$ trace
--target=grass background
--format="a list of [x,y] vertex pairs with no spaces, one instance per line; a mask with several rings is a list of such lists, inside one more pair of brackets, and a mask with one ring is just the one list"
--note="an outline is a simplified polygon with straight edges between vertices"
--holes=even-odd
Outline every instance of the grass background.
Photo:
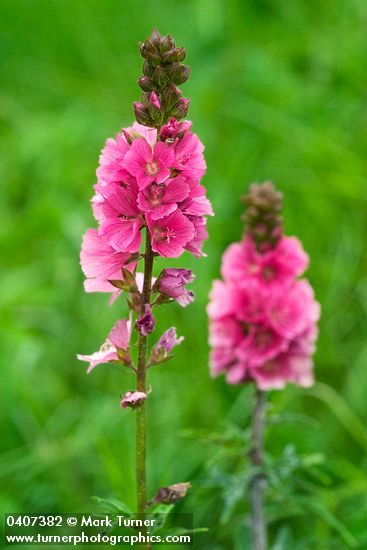
[[198,299],[186,310],[172,305],[158,314],[161,332],[173,324],[186,337],[173,362],[150,373],[153,392],[149,400],[149,493],[154,494],[156,487],[190,479],[194,487],[179,510],[194,513],[196,523],[212,528],[197,545],[211,550],[244,548],[246,505],[239,503],[225,526],[217,522],[224,503],[222,490],[214,488],[209,496],[200,498],[214,449],[199,438],[182,437],[182,431],[194,428],[222,431],[224,422],[246,427],[252,392],[209,378],[205,306],[212,279],[218,276],[221,255],[228,244],[242,235],[240,197],[251,182],[272,179],[285,195],[286,232],[300,237],[312,260],[308,274],[323,309],[318,350],[315,358],[317,385],[308,392],[292,387],[271,396],[275,412],[308,413],[316,424],[283,423],[271,428],[266,448],[277,457],[291,441],[301,455],[324,453],[323,478],[310,492],[322,509],[271,521],[271,540],[289,540],[277,548],[306,548],[312,550],[367,548],[367,447],[366,232],[367,105],[366,101],[367,5],[363,0],[292,0],[193,0],[164,2],[160,0],[2,0],[0,4],[0,215],[1,262],[0,511],[83,512],[97,509],[90,496],[114,496],[134,505],[134,415],[119,410],[119,394],[134,386],[131,377],[110,366],[98,368],[89,377],[74,355],[95,351],[125,307],[122,299],[109,308],[106,295],[84,295],[78,256],[82,233],[93,223],[89,204],[99,153],[106,138],[132,123],[132,103],[140,95],[136,83],[142,64],[137,45],[156,25],[162,33],[172,33],[178,44],[186,47],[193,74],[183,91],[191,99],[190,118],[206,147],[207,173],[204,180],[217,215],[209,221],[210,240],[206,244],[207,259],[184,256],[174,265],[191,267],[197,275],[194,288]]

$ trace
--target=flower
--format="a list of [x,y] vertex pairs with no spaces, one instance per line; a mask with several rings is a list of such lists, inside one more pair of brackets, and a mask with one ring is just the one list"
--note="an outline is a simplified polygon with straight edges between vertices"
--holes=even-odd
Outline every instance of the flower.
[[105,342],[101,347],[100,350],[90,355],[82,355],[78,354],[77,357],[80,360],[90,362],[86,373],[90,373],[94,368],[96,366],[103,363],[121,363],[128,366],[131,365],[131,359],[129,349],[129,345],[131,334],[131,330],[132,326],[131,319],[122,319],[117,321],[111,330]]
[[203,154],[204,147],[197,136],[192,133],[187,133],[176,143],[174,148],[175,152],[175,158],[173,167],[180,172],[180,174],[190,179],[194,182],[199,182],[204,175],[206,170],[206,165]]
[[128,173],[122,165],[123,160],[126,154],[131,149],[123,133],[116,135],[116,141],[112,138],[107,139],[105,146],[102,151],[99,160],[100,163],[96,173],[97,175],[98,183],[104,186],[112,184],[118,184],[124,180]]
[[122,397],[121,402],[121,407],[124,409],[128,407],[132,408],[136,408],[140,406],[146,399],[147,395],[145,392],[135,391],[129,391]]
[[[122,273],[122,268],[130,258],[130,253],[117,251],[108,244],[103,236],[99,235],[96,229],[88,229],[83,237],[80,257],[80,261],[83,272],[87,278],[84,282],[84,287],[87,292],[113,292],[112,301],[121,293],[121,290],[112,285],[108,280],[123,280]],[[131,271],[135,269],[136,262],[129,262],[126,267]]]
[[156,93],[154,91],[149,94],[149,103],[159,110],[161,107],[161,105],[158,97]]
[[118,278],[121,273],[121,269],[130,257],[129,253],[117,251],[109,245],[103,237],[94,229],[88,229],[83,237],[80,257],[80,261],[83,272],[87,278],[108,279]]
[[255,277],[266,284],[284,284],[286,281],[303,274],[308,265],[308,257],[304,250],[300,241],[295,237],[281,237],[274,249],[272,249],[262,254],[257,252],[253,242],[247,235],[242,242],[231,244],[225,252],[223,256],[222,267],[222,276],[227,280],[238,281],[242,281],[246,278],[251,278]]
[[182,336],[177,339],[176,328],[172,327],[163,333],[163,334],[153,348],[151,353],[150,362],[152,365],[164,361],[169,358],[169,354],[173,348],[181,343],[185,339]]
[[165,143],[159,142],[152,146],[149,145],[146,140],[142,138],[138,138],[133,143],[130,150],[126,154],[123,162],[123,166],[132,176],[136,177],[140,190],[143,189],[153,182],[161,183],[170,177],[170,168],[174,162],[174,156],[172,148],[168,147]]
[[181,306],[185,307],[194,300],[194,293],[186,289],[185,286],[189,283],[196,279],[191,270],[171,268],[167,268],[162,271],[153,288],[153,290],[157,291],[176,300]]
[[160,184],[153,182],[141,191],[138,196],[138,205],[141,210],[150,214],[151,218],[156,220],[172,213],[178,208],[178,203],[186,199],[189,194],[189,188],[185,181],[184,177],[177,177],[168,179],[164,182]]
[[142,336],[147,336],[153,332],[155,327],[155,319],[152,313],[151,308],[149,304],[145,304],[144,308],[146,312],[140,316],[136,322],[136,327]]
[[101,222],[99,232],[106,238],[107,242],[117,250],[125,252],[129,252],[133,253],[139,250],[141,242],[141,235],[140,230],[143,224],[142,217],[137,205],[138,190],[136,184],[130,181],[130,185],[126,188],[120,187],[115,187],[111,194],[106,195],[102,207],[104,218]]
[[202,252],[203,244],[208,237],[208,233],[206,229],[206,220],[204,217],[192,216],[186,216],[192,224],[194,229],[193,238],[185,244],[185,249],[187,250],[197,257],[206,256],[206,254]]
[[[283,237],[280,213],[281,209],[280,194],[275,191],[271,184],[266,183],[264,189],[259,185],[252,188],[245,201],[250,210],[252,206],[252,193],[257,206],[245,219],[251,220],[251,232],[246,231],[242,242],[231,244],[223,256],[222,269],[223,280],[213,282],[208,309],[210,322],[209,341],[211,347],[210,364],[213,377],[225,371],[228,383],[235,384],[253,381],[262,390],[283,388],[288,381],[305,386],[311,385],[313,380],[312,365],[312,353],[314,352],[320,308],[314,297],[312,288],[308,281],[296,278],[303,274],[308,262],[308,258],[299,240],[294,237]],[[265,233],[259,238],[263,215],[266,219]]]
[[177,257],[181,255],[185,246],[194,238],[194,226],[180,210],[177,210],[170,215],[158,220],[153,219],[149,214],[146,217],[152,240],[152,250],[164,257]]
[[172,117],[168,123],[163,126],[160,131],[160,136],[163,141],[174,140],[181,137],[191,130],[192,125],[191,121],[178,122],[176,118]]

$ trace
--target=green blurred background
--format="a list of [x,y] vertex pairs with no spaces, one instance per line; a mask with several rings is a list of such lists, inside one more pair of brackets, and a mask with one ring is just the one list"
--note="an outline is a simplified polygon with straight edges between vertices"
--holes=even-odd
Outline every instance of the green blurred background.
[[367,3],[363,0],[195,0],[165,2],[161,0],[0,0],[0,82],[1,262],[0,511],[84,512],[98,509],[91,496],[113,496],[134,505],[134,414],[119,409],[119,394],[134,387],[132,377],[111,366],[99,367],[88,378],[75,353],[91,353],[99,347],[117,317],[126,312],[122,299],[108,307],[107,295],[84,294],[78,256],[82,233],[94,224],[89,205],[99,154],[105,140],[132,122],[132,101],[139,99],[138,79],[142,63],[137,44],[156,26],[187,48],[192,75],[183,92],[191,98],[190,119],[206,147],[207,174],[204,180],[217,215],[209,221],[208,257],[198,260],[186,255],[173,264],[194,269],[196,301],[186,310],[174,305],[159,311],[159,330],[175,325],[185,339],[174,361],[151,372],[153,391],[149,399],[149,495],[161,486],[190,479],[193,487],[179,510],[194,513],[195,523],[211,528],[196,545],[210,550],[246,548],[246,503],[234,501],[228,520],[220,522],[221,512],[233,495],[230,488],[233,458],[216,450],[207,437],[187,436],[192,429],[222,433],[231,424],[246,428],[251,401],[250,389],[227,386],[223,379],[211,380],[208,373],[206,302],[212,279],[218,276],[221,256],[228,243],[239,239],[242,231],[240,197],[251,182],[272,179],[285,195],[286,232],[300,237],[312,260],[308,274],[323,308],[315,370],[318,384],[308,391],[293,387],[270,395],[274,414],[308,414],[314,421],[276,423],[269,430],[266,449],[278,459],[291,442],[300,456],[324,454],[317,483],[302,475],[296,490],[311,499],[308,512],[275,514],[271,518],[271,541],[280,540],[278,548],[321,549],[367,548],[367,354],[366,201],[367,105],[366,101]]

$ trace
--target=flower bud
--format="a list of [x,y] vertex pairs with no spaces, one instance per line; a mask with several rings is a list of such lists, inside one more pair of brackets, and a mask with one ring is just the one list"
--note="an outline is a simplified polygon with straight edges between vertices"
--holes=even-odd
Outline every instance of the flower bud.
[[164,54],[162,54],[162,62],[165,64],[184,60],[186,56],[186,50],[183,48],[176,48],[169,51],[168,51]]
[[144,336],[147,336],[153,332],[155,327],[155,319],[152,313],[151,308],[149,304],[145,304],[145,313],[140,316],[136,322],[135,325],[140,334]]
[[171,114],[179,120],[186,117],[187,115],[190,103],[190,100],[186,98],[180,98],[174,108],[171,112]]
[[171,82],[175,84],[182,84],[188,80],[190,73],[190,66],[182,65],[178,62],[174,62],[167,66],[167,74]]
[[164,36],[160,36],[160,45],[159,47],[161,54],[164,54],[175,49],[175,42],[172,36],[171,35],[168,35]]
[[152,80],[148,77],[146,76],[142,76],[138,81],[138,83],[142,90],[148,92],[154,90],[154,84]]
[[139,123],[146,126],[152,126],[152,122],[153,122],[148,109],[140,102],[134,102],[133,105],[135,117],[138,123]]
[[161,104],[157,95],[154,91],[150,93],[149,96],[148,101],[149,99],[149,104],[159,110],[161,108]]
[[153,286],[153,292],[160,292],[160,293],[176,300],[183,308],[194,300],[194,294],[186,289],[186,285],[192,282],[195,278],[191,270],[187,270],[182,268],[177,269],[175,268],[164,268]]
[[247,208],[244,218],[246,229],[251,236],[258,251],[262,254],[275,247],[282,235],[283,231],[283,226],[281,214],[282,208],[282,194],[276,191],[271,182],[266,182],[263,184],[253,184],[250,188],[249,193],[243,197],[243,201]]
[[166,110],[169,111],[175,106],[178,101],[182,96],[182,93],[176,85],[172,85],[169,87],[164,89],[162,92],[161,96]]
[[177,339],[176,328],[171,326],[161,337],[155,345],[152,350],[150,360],[150,364],[154,365],[165,361],[171,357],[169,354],[173,348],[181,343],[185,339],[182,336]]
[[129,391],[122,398],[121,403],[121,407],[124,409],[128,407],[132,408],[134,409],[138,407],[145,401],[147,396],[146,393],[142,392],[136,391],[133,392]]
[[154,497],[151,502],[152,504],[156,504],[160,503],[169,504],[175,503],[185,497],[190,486],[189,481],[184,483],[178,483],[165,487],[160,488],[157,493]]
[[153,82],[157,85],[158,88],[162,88],[167,85],[169,81],[169,77],[164,68],[162,65],[158,65],[155,69],[153,73],[152,78]]

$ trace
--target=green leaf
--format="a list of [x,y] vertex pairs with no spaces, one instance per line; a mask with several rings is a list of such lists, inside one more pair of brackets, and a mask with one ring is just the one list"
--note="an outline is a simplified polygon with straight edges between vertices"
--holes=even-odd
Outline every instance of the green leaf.
[[92,496],[92,500],[101,506],[102,509],[107,512],[119,514],[122,513],[130,515],[134,513],[128,506],[128,505],[116,499],[112,498],[103,498],[96,496]]

